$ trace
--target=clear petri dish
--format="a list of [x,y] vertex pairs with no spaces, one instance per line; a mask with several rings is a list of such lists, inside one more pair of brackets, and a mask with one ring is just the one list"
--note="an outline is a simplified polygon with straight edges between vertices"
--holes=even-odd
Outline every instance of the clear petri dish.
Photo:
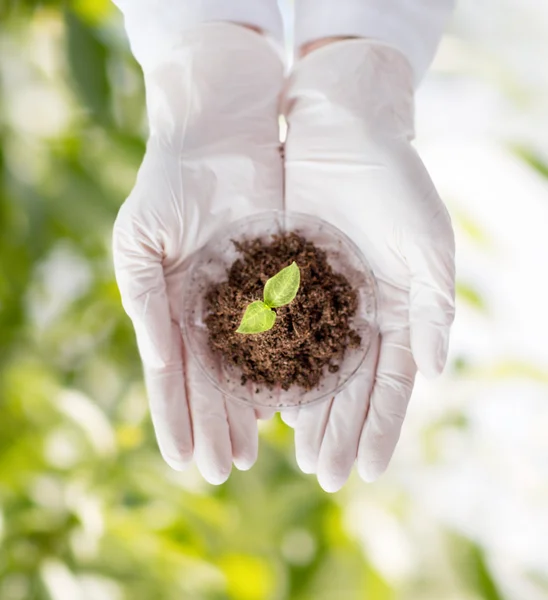
[[[278,410],[304,407],[331,398],[344,389],[358,371],[371,347],[371,343],[378,330],[377,321],[377,308],[378,296],[375,278],[361,250],[339,229],[315,216],[293,212],[270,210],[237,220],[229,224],[189,258],[183,289],[181,326],[184,341],[188,352],[192,354],[209,382],[227,398],[254,407],[266,407]],[[296,232],[326,252],[327,259],[334,271],[343,274],[358,294],[358,308],[350,323],[362,338],[360,348],[347,349],[336,373],[331,373],[326,366],[316,387],[308,390],[294,385],[285,391],[279,385],[273,388],[251,382],[241,383],[241,372],[239,368],[228,363],[219,353],[212,350],[209,344],[209,333],[205,322],[208,312],[205,296],[211,286],[226,280],[228,270],[240,255],[232,242],[259,238],[269,243],[273,235]]]

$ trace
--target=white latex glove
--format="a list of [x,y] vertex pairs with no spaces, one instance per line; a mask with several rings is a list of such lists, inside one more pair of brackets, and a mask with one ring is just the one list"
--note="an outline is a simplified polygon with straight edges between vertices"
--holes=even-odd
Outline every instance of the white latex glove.
[[309,44],[326,38],[341,37],[355,37],[379,40],[399,50],[407,58],[413,70],[415,85],[421,80],[428,68],[434,56],[443,32],[455,6],[456,0],[298,0],[295,4],[295,48],[300,49]]
[[379,316],[380,335],[360,372],[347,389],[330,402],[283,414],[284,420],[295,428],[296,456],[301,470],[315,474],[325,491],[337,491],[347,479],[356,460],[359,475],[368,482],[376,479],[387,467],[397,443],[418,368],[429,378],[441,373],[446,360],[450,326],[454,316],[454,239],[450,218],[424,166],[410,142],[413,136],[413,75],[411,67],[399,51],[371,40],[357,39],[336,42],[316,50],[297,63],[285,93],[285,110],[289,128],[285,151],[286,209],[315,214],[341,228],[361,247],[378,280],[380,297]]
[[152,418],[160,450],[167,463],[176,470],[184,469],[194,455],[199,469],[207,481],[217,484],[227,480],[233,462],[238,469],[249,469],[256,459],[258,440],[256,414],[253,409],[228,402],[205,380],[192,357],[185,351],[180,330],[183,275],[186,267],[185,259],[228,222],[257,211],[282,208],[283,199],[283,166],[280,152],[278,118],[278,100],[283,81],[283,65],[279,55],[269,41],[253,31],[228,23],[209,23],[179,34],[177,45],[169,48],[145,75],[149,119],[151,134],[134,189],[120,210],[114,227],[113,248],[115,269],[124,307],[133,322],[142,359]]

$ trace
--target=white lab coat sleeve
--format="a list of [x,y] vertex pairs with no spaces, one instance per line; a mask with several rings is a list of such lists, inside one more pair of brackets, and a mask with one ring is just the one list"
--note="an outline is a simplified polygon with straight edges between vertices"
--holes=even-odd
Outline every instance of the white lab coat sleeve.
[[123,14],[125,26],[132,52],[145,72],[153,70],[157,65],[162,63],[171,50],[180,44],[183,33],[190,30],[203,23],[224,21],[247,24],[261,29],[274,40],[280,43],[283,39],[283,24],[281,14],[276,0],[113,0]]
[[306,43],[327,37],[338,36],[351,36],[371,38],[392,46],[401,51],[412,66],[416,85],[421,80],[432,61],[445,27],[452,13],[456,0],[295,0],[295,41],[297,49]]

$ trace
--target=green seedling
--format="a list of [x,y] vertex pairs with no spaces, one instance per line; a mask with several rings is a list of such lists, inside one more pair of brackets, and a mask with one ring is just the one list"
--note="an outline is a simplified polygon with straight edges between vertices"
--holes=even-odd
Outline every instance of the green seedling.
[[283,269],[266,282],[263,293],[263,301],[254,301],[248,305],[236,333],[247,334],[256,334],[270,330],[274,325],[276,318],[276,312],[271,309],[289,304],[295,297],[298,291],[300,284],[300,271],[296,262],[292,262],[289,266]]

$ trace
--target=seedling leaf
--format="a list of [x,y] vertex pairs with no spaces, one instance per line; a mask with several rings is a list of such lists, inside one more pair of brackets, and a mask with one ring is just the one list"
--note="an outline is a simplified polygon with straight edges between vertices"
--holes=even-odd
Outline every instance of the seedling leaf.
[[261,301],[255,301],[248,305],[245,312],[239,327],[236,331],[243,334],[250,334],[259,333],[270,330],[274,325],[276,318],[276,313],[269,308],[266,304]]
[[295,297],[298,291],[300,284],[300,270],[296,262],[292,262],[289,266],[283,269],[278,273],[266,282],[264,290],[264,303],[271,308],[280,307],[289,304]]

